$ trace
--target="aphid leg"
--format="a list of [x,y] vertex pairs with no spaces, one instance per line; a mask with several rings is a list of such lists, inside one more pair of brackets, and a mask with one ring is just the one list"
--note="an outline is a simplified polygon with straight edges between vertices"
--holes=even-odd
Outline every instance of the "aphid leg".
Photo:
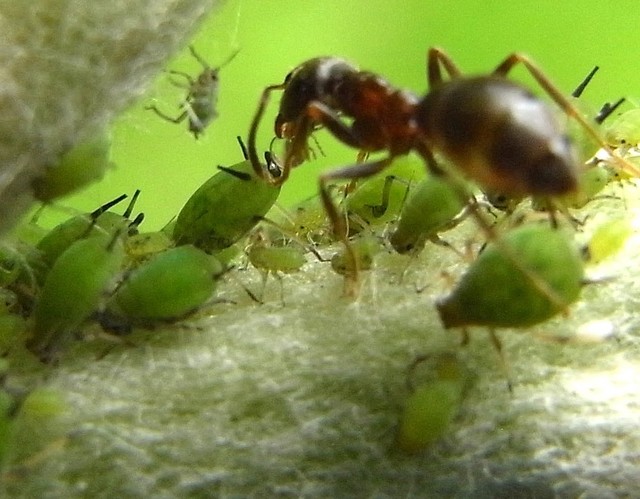
[[[258,127],[268,103],[271,92],[284,90],[287,87],[285,83],[268,86],[264,89],[261,95],[258,107],[251,123],[248,138],[248,155],[256,175],[265,180],[276,184],[281,182],[275,180],[262,166],[259,159],[256,147],[256,139]],[[283,176],[286,174],[283,170]]]
[[496,332],[493,328],[489,328],[488,331],[491,342],[498,354],[500,360],[500,364],[507,381],[507,387],[510,393],[514,392],[513,391],[513,385],[511,379],[509,366],[504,352],[502,343]]
[[345,167],[325,173],[319,177],[319,188],[322,202],[328,217],[332,225],[335,237],[344,243],[347,259],[347,268],[352,270],[347,274],[345,284],[345,295],[350,296],[356,296],[358,291],[359,269],[358,259],[354,249],[348,238],[348,229],[344,218],[339,214],[338,210],[333,201],[327,183],[332,180],[349,180],[369,177],[379,172],[389,165],[392,160],[391,156],[378,161],[353,165]]
[[158,116],[166,120],[178,124],[182,122],[188,115],[188,113],[186,109],[179,115],[176,117],[172,117],[159,110],[155,105],[148,105],[150,106],[145,106],[144,110],[151,110],[155,112]]
[[492,74],[500,76],[506,76],[513,67],[518,64],[522,64],[543,89],[563,110],[566,114],[575,119],[601,148],[607,152],[610,156],[618,165],[622,171],[636,177],[640,177],[640,171],[637,167],[618,155],[617,156],[607,143],[589,122],[549,79],[536,64],[523,54],[517,53],[513,53],[506,58],[503,62],[496,67]]
[[188,74],[184,72],[176,70],[170,70],[166,72],[171,75],[175,75],[183,77],[187,83],[177,81],[176,79],[168,78],[172,85],[177,86],[175,87],[191,90],[196,83],[194,79]]

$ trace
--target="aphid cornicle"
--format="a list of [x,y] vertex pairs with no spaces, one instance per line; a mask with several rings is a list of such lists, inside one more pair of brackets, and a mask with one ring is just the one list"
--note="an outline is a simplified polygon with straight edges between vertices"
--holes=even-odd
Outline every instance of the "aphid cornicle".
[[[183,110],[178,116],[172,117],[159,110],[155,105],[148,105],[145,109],[154,111],[157,115],[166,120],[177,124],[188,118],[189,130],[196,139],[217,116],[217,103],[219,80],[219,70],[227,64],[239,53],[235,52],[218,67],[212,68],[195,50],[193,46],[188,46],[191,53],[204,69],[195,79],[190,75],[183,72],[172,70],[168,73],[183,77],[186,81],[187,96],[181,106]],[[184,85],[174,82],[175,86],[184,87]]]

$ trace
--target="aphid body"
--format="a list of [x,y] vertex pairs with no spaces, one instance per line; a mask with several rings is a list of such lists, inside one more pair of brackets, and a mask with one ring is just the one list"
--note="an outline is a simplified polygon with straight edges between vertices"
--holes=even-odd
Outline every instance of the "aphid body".
[[515,228],[503,237],[503,243],[516,255],[524,266],[532,271],[550,290],[544,294],[540,288],[534,285],[495,244],[489,244],[468,269],[450,295],[439,300],[436,305],[442,324],[447,328],[475,325],[493,327],[527,327],[544,321],[556,315],[578,299],[583,283],[583,263],[579,253],[564,233],[545,224],[531,224]]
[[[219,70],[233,59],[238,52],[233,53],[226,61],[216,68],[212,68],[195,50],[193,46],[189,46],[190,53],[203,66],[203,70],[194,80],[189,74],[178,71],[170,71],[170,73],[184,77],[187,82],[187,96],[182,105],[184,111],[176,117],[171,117],[162,112],[154,105],[149,106],[145,109],[152,110],[162,118],[177,124],[188,118],[189,131],[197,138],[218,115],[217,104],[219,81]],[[184,86],[176,83],[176,86]]]

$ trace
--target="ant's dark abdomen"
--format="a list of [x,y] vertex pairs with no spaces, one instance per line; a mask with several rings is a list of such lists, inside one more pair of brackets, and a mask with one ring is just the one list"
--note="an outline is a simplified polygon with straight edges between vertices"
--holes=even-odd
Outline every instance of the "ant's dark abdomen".
[[555,195],[569,192],[577,188],[577,167],[573,149],[549,107],[523,87],[502,78],[492,77],[476,77],[445,82],[431,91],[418,105],[416,119],[426,145],[435,152],[443,154],[468,176],[483,187],[514,195]]

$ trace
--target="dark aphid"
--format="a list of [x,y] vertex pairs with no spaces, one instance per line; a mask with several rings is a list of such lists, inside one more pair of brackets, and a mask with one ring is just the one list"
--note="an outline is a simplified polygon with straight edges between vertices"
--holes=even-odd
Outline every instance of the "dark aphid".
[[[176,245],[191,244],[207,252],[216,252],[229,247],[250,231],[272,207],[280,193],[280,188],[266,183],[256,176],[250,161],[246,160],[229,167],[218,167],[220,171],[196,190],[179,213],[173,229],[173,238]],[[267,161],[271,159],[267,152]]]
[[[203,70],[194,80],[189,74],[178,71],[168,71],[172,74],[182,76],[186,81],[187,96],[181,106],[183,110],[178,116],[172,117],[159,110],[154,104],[145,108],[154,111],[157,115],[166,120],[178,124],[188,117],[189,130],[196,139],[217,116],[217,104],[219,80],[219,70],[227,64],[237,55],[237,50],[228,59],[219,66],[215,68],[210,67],[206,61],[196,52],[192,45],[188,47],[193,57],[203,66]],[[174,83],[181,88],[186,86],[182,84]]]
[[493,327],[528,327],[544,321],[563,311],[579,297],[583,281],[583,262],[578,251],[564,233],[545,224],[532,224],[519,227],[509,232],[502,238],[502,242],[537,279],[535,283],[519,270],[503,251],[494,244],[489,244],[465,273],[451,294],[439,300],[436,306],[442,322],[446,328],[470,326],[474,325]]

